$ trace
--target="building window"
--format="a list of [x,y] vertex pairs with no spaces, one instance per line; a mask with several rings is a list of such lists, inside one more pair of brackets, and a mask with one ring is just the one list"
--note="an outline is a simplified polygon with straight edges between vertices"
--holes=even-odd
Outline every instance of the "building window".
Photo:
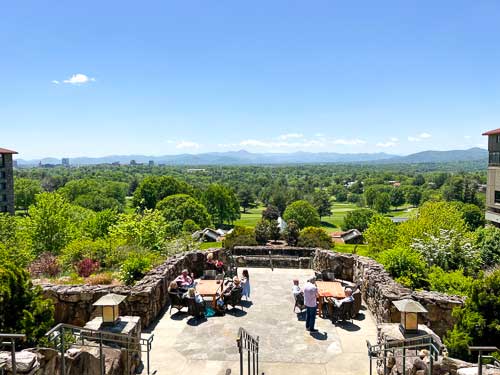
[[4,167],[4,154],[0,154],[0,167]]
[[496,137],[496,143],[500,143],[500,134],[497,134]]
[[0,190],[6,190],[6,183],[0,183]]
[[7,206],[0,206],[0,212],[7,212]]
[[494,200],[495,204],[500,204],[500,191],[495,191]]
[[492,165],[500,165],[500,152],[490,152],[489,155],[489,164]]
[[5,194],[1,194],[3,195],[0,195],[0,202],[6,202],[7,200],[7,196]]
[[5,179],[6,175],[4,171],[0,171],[0,179]]

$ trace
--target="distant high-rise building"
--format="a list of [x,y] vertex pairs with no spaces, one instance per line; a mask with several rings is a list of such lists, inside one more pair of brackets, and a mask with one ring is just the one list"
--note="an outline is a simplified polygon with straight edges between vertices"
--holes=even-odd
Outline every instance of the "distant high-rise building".
[[486,197],[486,208],[485,217],[487,221],[500,228],[500,128],[483,133],[484,136],[488,136],[488,145],[489,157],[487,178]]
[[62,165],[66,167],[69,167],[70,165],[70,159],[68,158],[62,158]]
[[136,166],[137,164],[137,162],[135,160],[131,160],[130,163],[131,166]]
[[154,160],[149,160],[148,164],[150,167],[154,166],[155,162],[154,164]]
[[16,151],[0,148],[0,212],[8,212],[14,215],[14,192],[13,169],[13,160],[12,155],[17,153]]

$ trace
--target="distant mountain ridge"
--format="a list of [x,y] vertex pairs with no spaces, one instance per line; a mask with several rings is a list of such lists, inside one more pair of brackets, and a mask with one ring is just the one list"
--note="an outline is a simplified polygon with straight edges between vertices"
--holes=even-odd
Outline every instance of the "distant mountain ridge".
[[[290,164],[341,163],[435,163],[469,161],[479,161],[488,159],[488,151],[480,148],[472,148],[465,150],[435,151],[425,151],[405,156],[393,155],[385,153],[360,153],[350,154],[321,152],[321,153],[300,152],[288,153],[252,153],[244,150],[223,152],[215,152],[196,154],[187,154],[156,156],[136,155],[113,155],[101,157],[82,157],[70,158],[70,165],[83,165],[110,164],[116,162],[123,164],[129,164],[132,159],[137,163],[146,164],[152,160],[155,164],[178,165],[237,165]],[[45,158],[40,160],[29,160],[17,159],[18,166],[31,166],[41,164],[61,164],[61,159],[51,158]]]

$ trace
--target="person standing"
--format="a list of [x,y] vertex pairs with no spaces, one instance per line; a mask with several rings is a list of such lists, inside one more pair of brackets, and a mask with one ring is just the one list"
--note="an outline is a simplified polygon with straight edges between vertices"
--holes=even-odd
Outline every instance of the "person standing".
[[317,329],[314,328],[317,309],[317,296],[318,290],[316,286],[316,280],[313,276],[313,278],[309,279],[305,285],[303,289],[304,297],[304,301],[306,308],[306,330],[313,332],[317,332]]

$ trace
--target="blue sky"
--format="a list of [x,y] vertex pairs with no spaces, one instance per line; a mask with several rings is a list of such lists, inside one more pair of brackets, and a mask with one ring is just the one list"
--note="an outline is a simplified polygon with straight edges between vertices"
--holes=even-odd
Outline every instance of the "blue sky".
[[4,1],[0,26],[0,146],[18,150],[22,158],[123,154],[144,154],[153,155],[246,149],[255,152],[327,151],[332,152],[381,152],[404,154],[430,149],[453,149],[487,145],[480,133],[500,126],[500,2],[455,0],[333,1],[208,1],[34,1]]

